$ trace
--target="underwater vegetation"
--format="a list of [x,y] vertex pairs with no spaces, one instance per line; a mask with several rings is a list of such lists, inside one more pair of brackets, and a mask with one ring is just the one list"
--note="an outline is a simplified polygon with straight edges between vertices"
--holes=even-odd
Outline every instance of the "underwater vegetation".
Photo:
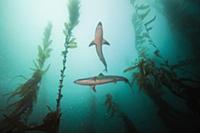
[[107,111],[106,111],[109,116],[109,119],[113,118],[115,116],[120,119],[123,123],[124,129],[124,133],[138,133],[138,131],[131,119],[121,110],[117,104],[113,99],[113,96],[110,94],[106,94],[106,98],[104,104]]
[[[194,77],[188,76],[190,72],[187,71],[188,66],[190,66],[198,64],[197,59],[188,59],[180,61],[175,64],[169,64],[169,61],[162,56],[158,48],[151,38],[150,33],[152,27],[150,26],[152,22],[156,20],[156,16],[149,20],[146,20],[146,18],[150,12],[151,8],[149,4],[144,2],[140,3],[136,1],[131,1],[133,6],[135,10],[133,17],[133,24],[135,29],[136,39],[136,48],[139,56],[134,65],[124,70],[124,72],[132,72],[132,79],[131,83],[133,84],[135,83],[139,88],[139,89],[144,91],[147,96],[149,96],[158,108],[157,115],[162,119],[165,124],[171,131],[176,132],[184,131],[186,129],[181,126],[180,121],[188,121],[193,119],[196,119],[194,123],[187,126],[193,125],[192,126],[194,132],[198,127],[200,103],[199,102],[200,98],[200,94],[199,87],[200,87],[199,76]],[[166,88],[175,96],[182,99],[188,107],[193,113],[179,111],[170,105],[163,97],[164,93],[163,88]],[[190,118],[187,118],[189,114]],[[152,51],[149,47],[154,50]],[[197,116],[194,118],[193,115]],[[176,120],[179,119],[179,121]]]
[[49,64],[44,70],[45,61],[50,57],[50,52],[53,50],[49,47],[52,42],[51,37],[52,24],[49,23],[44,32],[43,44],[38,46],[38,58],[32,62],[34,62],[34,68],[31,68],[34,72],[30,79],[29,79],[24,83],[17,88],[14,92],[13,91],[7,99],[10,100],[17,96],[21,99],[9,105],[8,108],[14,110],[8,115],[4,115],[5,119],[1,123],[0,127],[0,131],[4,133],[22,133],[28,131],[40,131],[48,133],[55,133],[59,132],[59,126],[61,114],[60,104],[62,96],[63,80],[65,76],[66,65],[68,49],[77,47],[77,44],[72,34],[72,31],[79,22],[79,0],[71,0],[68,5],[69,17],[69,22],[65,24],[65,28],[63,32],[65,36],[64,49],[63,53],[62,51],[63,57],[63,65],[60,76],[58,92],[58,96],[56,100],[57,102],[56,109],[54,112],[48,105],[49,112],[43,119],[42,124],[38,125],[28,125],[26,122],[29,116],[32,112],[33,106],[36,101],[37,97],[37,93],[40,87],[41,80],[43,75],[47,72],[50,66]]
[[[153,104],[156,108],[156,115],[168,130],[168,132],[200,132],[200,76],[196,73],[190,71],[193,67],[200,64],[198,54],[197,53],[189,59],[179,60],[172,64],[170,60],[163,56],[158,46],[151,37],[154,23],[160,17],[152,13],[152,5],[146,0],[130,0],[133,10],[132,24],[135,31],[135,46],[138,56],[134,62],[124,70],[124,73],[130,74],[130,80],[124,76],[112,75],[105,75],[101,73],[98,75],[75,80],[73,83],[91,88],[88,103],[89,105],[86,119],[81,119],[81,123],[79,127],[82,133],[90,133],[101,132],[97,126],[99,126],[97,121],[98,117],[98,95],[100,91],[95,87],[111,83],[123,82],[128,84],[133,94],[133,88],[138,88],[139,93],[144,92],[145,96],[152,101]],[[63,92],[64,87],[69,88],[64,82],[66,76],[68,71],[67,63],[70,50],[77,47],[77,38],[74,36],[73,31],[79,23],[80,11],[80,0],[69,0],[68,9],[69,16],[68,21],[64,23],[64,48],[62,52],[62,64],[58,81],[57,92],[56,103],[55,107],[47,106],[48,112],[39,123],[28,123],[29,117],[32,113],[38,98],[38,92],[41,86],[41,81],[51,66],[46,64],[46,62],[50,57],[52,49],[50,48],[52,43],[51,35],[52,31],[52,23],[48,24],[44,31],[42,44],[38,46],[38,54],[36,58],[33,62],[32,75],[23,83],[15,88],[13,92],[9,93],[8,98],[9,105],[6,109],[7,113],[2,114],[4,119],[0,122],[0,133],[17,133],[34,132],[55,133],[59,133],[63,116],[64,110],[61,104],[62,99],[64,95]],[[181,32],[186,36],[189,36],[188,41],[196,47],[199,48],[199,39],[197,39],[199,34],[199,18],[190,15],[194,13],[191,9],[189,13],[185,10],[189,8],[185,4],[188,0],[163,0],[158,3],[161,3],[168,19],[171,27]],[[114,98],[113,93],[107,93],[103,105],[103,113],[106,113],[106,121],[110,121],[115,120],[123,126],[123,131],[118,131],[125,133],[137,133],[141,130],[135,124],[136,121],[132,119],[130,113],[127,113]],[[98,57],[103,64],[107,73],[107,64],[103,54],[102,45],[111,45],[103,36],[103,27],[102,22],[99,21],[95,31],[95,37],[89,46],[95,45],[97,54]],[[179,105],[174,105],[174,103],[170,103],[170,99],[165,97],[169,95],[182,102],[187,109],[183,110],[179,108]],[[196,4],[198,1],[192,1],[188,3]],[[81,99],[74,96],[77,101]],[[171,9],[176,8],[177,12]],[[183,21],[189,24],[182,24]],[[198,5],[196,10],[199,10]],[[135,90],[133,97],[136,93],[136,92]],[[189,19],[185,19],[189,16]],[[127,97],[123,99],[129,99]],[[75,112],[77,110],[71,110]],[[133,114],[136,112],[130,112]]]
[[49,23],[44,32],[44,36],[42,44],[38,46],[38,55],[37,59],[33,61],[34,63],[33,73],[32,76],[23,83],[17,87],[15,91],[9,94],[8,101],[9,101],[16,97],[19,97],[19,100],[8,105],[7,109],[12,110],[9,114],[5,114],[5,119],[1,122],[0,129],[1,132],[17,132],[21,133],[25,131],[23,131],[26,127],[25,122],[27,121],[28,117],[32,112],[34,105],[37,99],[37,94],[40,87],[41,80],[43,76],[48,70],[50,65],[48,65],[45,69],[45,62],[50,56],[50,54],[52,50],[50,47],[51,43],[52,43],[51,36],[52,25],[53,24]]
[[56,100],[56,110],[52,110],[49,106],[49,112],[43,119],[43,123],[40,125],[34,125],[30,126],[29,130],[40,131],[42,131],[48,133],[57,133],[59,132],[59,128],[61,116],[61,105],[60,107],[62,97],[63,97],[62,91],[64,84],[63,86],[63,82],[64,80],[66,67],[67,57],[68,50],[72,48],[76,48],[77,46],[76,40],[72,33],[73,30],[79,22],[79,15],[80,1],[78,0],[70,0],[68,6],[69,18],[68,22],[65,23],[65,28],[63,31],[63,32],[65,36],[64,47],[64,51],[62,52],[63,56],[62,67],[60,73],[60,77],[58,89],[58,96]]

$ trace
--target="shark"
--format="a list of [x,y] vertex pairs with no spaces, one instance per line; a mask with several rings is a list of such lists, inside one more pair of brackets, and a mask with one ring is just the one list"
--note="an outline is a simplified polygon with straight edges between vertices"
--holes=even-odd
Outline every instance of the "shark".
[[87,78],[79,79],[74,81],[75,84],[83,85],[88,86],[90,86],[95,93],[96,91],[96,86],[99,85],[110,83],[115,83],[121,81],[122,81],[129,84],[130,87],[132,88],[130,83],[128,79],[122,76],[112,75],[104,75],[101,73],[97,76],[95,76]]
[[93,41],[89,44],[89,47],[94,46],[96,47],[96,51],[98,56],[100,60],[104,65],[105,66],[105,70],[107,73],[107,64],[103,54],[102,49],[103,44],[106,45],[110,45],[110,43],[106,40],[103,38],[103,26],[101,22],[99,22],[96,28],[95,33],[95,37]]

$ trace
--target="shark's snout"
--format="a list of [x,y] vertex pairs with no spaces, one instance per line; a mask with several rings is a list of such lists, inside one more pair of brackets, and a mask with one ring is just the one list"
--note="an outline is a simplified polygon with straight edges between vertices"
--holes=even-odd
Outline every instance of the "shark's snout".
[[78,80],[75,80],[74,83],[77,84],[78,82]]
[[102,26],[102,22],[101,21],[97,24],[100,26]]

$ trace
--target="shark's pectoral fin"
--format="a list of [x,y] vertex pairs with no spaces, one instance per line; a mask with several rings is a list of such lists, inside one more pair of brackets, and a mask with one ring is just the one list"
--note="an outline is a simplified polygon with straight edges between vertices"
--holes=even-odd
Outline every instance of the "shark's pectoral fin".
[[94,92],[96,92],[96,86],[94,85],[92,86],[91,87]]
[[90,48],[91,46],[96,45],[95,41],[93,40],[89,45]]
[[104,38],[102,44],[109,45],[111,44],[106,40]]

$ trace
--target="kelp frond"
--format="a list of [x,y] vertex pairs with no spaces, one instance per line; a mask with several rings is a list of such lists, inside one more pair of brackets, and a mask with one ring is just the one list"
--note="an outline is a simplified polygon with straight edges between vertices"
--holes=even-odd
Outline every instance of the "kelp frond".
[[80,14],[79,11],[80,5],[80,1],[78,0],[69,0],[68,10],[69,12],[69,24],[68,22],[69,26],[68,29],[71,30],[79,23],[79,18]]
[[125,133],[138,133],[137,129],[134,124],[128,116],[121,110],[120,109],[116,102],[113,99],[113,98],[111,94],[106,94],[106,98],[104,104],[107,110],[106,114],[107,112],[109,116],[109,118],[114,118],[112,117],[117,116],[123,123],[125,129]]
[[[178,97],[182,99],[188,107],[192,111],[200,117],[200,92],[199,88],[200,88],[199,76],[194,76],[194,73],[189,76],[188,71],[185,75],[186,69],[189,65],[191,66],[198,62],[197,60],[193,61],[194,60],[186,60],[178,62],[174,64],[169,64],[168,60],[164,58],[161,54],[159,49],[153,41],[151,37],[150,32],[152,28],[152,23],[156,20],[156,16],[150,15],[150,6],[144,2],[144,3],[138,0],[131,0],[131,2],[135,11],[133,15],[132,23],[135,29],[135,36],[136,40],[135,44],[137,52],[139,57],[137,61],[131,66],[124,70],[124,72],[132,72],[132,84],[137,84],[140,90],[143,90],[147,96],[151,99],[158,109],[157,113],[162,120],[167,124],[173,121],[179,116],[179,119],[182,114],[182,110],[178,111],[163,98],[163,93],[164,93],[163,89],[166,88],[173,94]],[[170,125],[166,125],[172,129],[174,127]],[[183,113],[188,113],[187,111]],[[196,77],[197,79],[193,78]]]
[[[10,109],[12,110],[10,114],[8,115],[9,119],[17,118],[17,121],[24,121],[28,119],[28,117],[32,112],[35,101],[36,103],[37,97],[37,93],[39,89],[42,77],[49,67],[49,65],[44,71],[43,68],[44,64],[47,58],[49,58],[51,50],[50,45],[52,42],[52,40],[50,38],[52,26],[51,23],[50,25],[49,23],[44,32],[44,36],[42,45],[38,46],[38,56],[36,60],[37,61],[34,61],[35,68],[33,73],[31,77],[30,78],[26,80],[26,82],[17,87],[17,89],[13,92],[12,92],[8,98],[8,101],[14,98],[14,97],[18,98],[18,101],[13,102],[12,104],[8,105],[8,109]],[[8,125],[13,123],[8,122],[6,118],[3,122],[3,123],[7,123],[7,127]],[[14,127],[17,128],[19,127]]]
[[79,15],[80,1],[78,0],[69,0],[68,10],[69,14],[69,22],[64,23],[65,28],[64,28],[63,32],[65,36],[64,49],[62,52],[63,58],[62,63],[62,67],[60,71],[60,77],[58,89],[58,95],[56,101],[56,109],[54,112],[48,105],[48,108],[50,112],[44,117],[43,122],[41,125],[31,126],[32,127],[28,129],[31,131],[42,131],[48,133],[58,133],[59,131],[59,127],[61,115],[61,108],[60,106],[62,97],[63,97],[62,93],[63,83],[65,75],[66,66],[68,49],[77,47],[77,43],[75,37],[73,37],[72,32],[75,27],[79,22]]
[[[33,61],[35,67],[34,70],[37,70],[38,69],[42,71],[44,66],[44,64],[47,58],[48,59],[50,56],[50,54],[52,50],[50,47],[50,46],[52,43],[52,41],[50,37],[51,37],[52,25],[50,22],[45,29],[44,33],[43,34],[44,38],[43,39],[42,45],[38,45],[38,57],[37,59]],[[49,67],[48,65],[48,67],[43,71],[47,71]]]
[[28,127],[30,128],[27,128],[27,131],[39,131],[47,133],[58,133],[59,129],[59,126],[58,126],[60,122],[61,113],[59,113],[56,111],[51,111],[51,108],[50,111],[43,119],[43,120],[42,124],[38,125],[32,125]]

